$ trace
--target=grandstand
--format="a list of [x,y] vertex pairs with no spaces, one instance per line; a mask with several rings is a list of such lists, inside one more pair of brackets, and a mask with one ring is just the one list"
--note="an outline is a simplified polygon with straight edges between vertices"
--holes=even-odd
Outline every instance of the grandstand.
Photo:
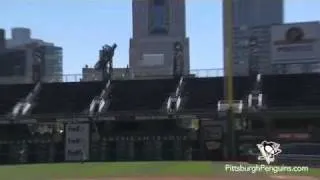
[[[84,153],[90,161],[151,160],[202,160],[209,159],[214,160],[227,159],[223,152],[227,149],[226,140],[227,135],[225,119],[224,86],[224,77],[199,78],[195,77],[181,77],[180,79],[174,78],[147,80],[110,80],[106,82],[83,82],[47,83],[12,85],[0,85],[0,123],[0,163],[57,162],[68,160],[75,161],[81,160]],[[281,142],[296,141],[319,141],[316,130],[319,126],[320,90],[318,84],[320,74],[297,74],[295,75],[264,75],[257,82],[254,78],[246,77],[234,77],[234,101],[237,142],[239,148],[237,152],[239,158],[243,158],[241,153],[245,152],[244,148],[252,147],[261,140],[267,139]],[[195,122],[199,122],[199,127],[195,126]]]

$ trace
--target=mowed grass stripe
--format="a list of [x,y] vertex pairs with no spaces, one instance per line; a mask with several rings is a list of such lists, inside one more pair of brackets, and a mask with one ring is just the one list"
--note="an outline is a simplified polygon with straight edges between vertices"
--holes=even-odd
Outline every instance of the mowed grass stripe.
[[[44,180],[61,179],[94,178],[117,176],[194,176],[211,176],[215,175],[219,176],[232,175],[237,175],[237,173],[229,173],[227,175],[224,168],[225,162],[163,162],[126,162],[104,163],[70,163],[48,164],[22,165],[8,166],[0,166],[0,173],[1,179],[20,180]],[[320,169],[309,169],[308,173],[294,174],[290,173],[290,175],[303,175],[320,177]],[[260,176],[270,175],[273,173],[257,173],[256,175]],[[280,175],[285,173],[275,174]]]
[[82,164],[78,163],[45,164],[26,165],[4,166],[0,166],[0,171],[1,177],[12,180],[18,180],[22,179],[27,180],[31,179],[35,180],[39,180],[67,178],[93,178],[97,177],[120,176],[204,176],[213,175],[213,170],[211,162],[118,162],[116,163],[86,163]]

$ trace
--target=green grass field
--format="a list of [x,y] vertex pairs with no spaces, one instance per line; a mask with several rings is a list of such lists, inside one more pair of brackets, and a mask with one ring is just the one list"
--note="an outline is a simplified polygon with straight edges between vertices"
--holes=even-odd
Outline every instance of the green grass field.
[[[0,173],[1,179],[18,180],[40,180],[59,179],[92,178],[119,176],[203,176],[226,175],[224,168],[224,163],[200,162],[126,162],[120,162],[116,163],[86,163],[82,164],[78,163],[45,164],[28,165],[0,166]],[[310,169],[309,173],[303,175],[320,176],[320,169]]]

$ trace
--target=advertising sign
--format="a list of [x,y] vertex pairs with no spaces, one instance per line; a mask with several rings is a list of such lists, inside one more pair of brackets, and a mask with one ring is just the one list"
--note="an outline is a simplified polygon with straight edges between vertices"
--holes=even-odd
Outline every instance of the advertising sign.
[[65,127],[65,134],[66,132],[65,141],[65,160],[68,161],[78,161],[85,160],[89,158],[89,134],[90,130],[89,128],[89,124],[85,123],[81,123],[83,124],[67,124]]
[[319,27],[319,23],[315,22],[310,22],[306,23],[298,23],[292,24],[276,25],[271,27],[271,56],[273,64],[284,63],[309,63],[318,62],[320,57],[319,30],[318,32]]

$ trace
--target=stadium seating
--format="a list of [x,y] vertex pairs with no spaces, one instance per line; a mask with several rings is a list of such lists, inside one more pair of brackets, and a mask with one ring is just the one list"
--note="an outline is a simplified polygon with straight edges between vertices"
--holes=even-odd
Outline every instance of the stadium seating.
[[252,89],[253,87],[254,82],[249,80],[252,80],[249,77],[245,76],[238,76],[233,79],[233,86],[234,92],[233,90],[234,95],[233,99],[238,100],[244,100],[248,95]]
[[[178,81],[173,79],[158,79],[156,80],[120,80],[112,81],[111,97],[111,103],[108,111],[120,111],[159,110],[164,104],[169,95],[175,91]],[[314,74],[295,74],[291,75],[268,75],[262,76],[262,89],[267,107],[304,106],[320,106],[320,75]],[[32,114],[48,114],[79,113],[88,108],[93,98],[99,95],[104,85],[102,82],[85,82],[75,83],[53,83],[43,84],[39,94],[36,98],[36,105],[32,111]],[[185,84],[182,95],[186,100],[183,108],[187,110],[198,109],[216,109],[217,102],[224,99],[224,79],[220,77],[212,78],[189,78],[185,78]],[[4,115],[10,112],[16,103],[27,95],[31,91],[34,86],[32,83],[25,85],[0,85],[0,115]],[[248,77],[234,77],[234,100],[244,100],[252,88],[253,84]]]
[[263,77],[263,87],[262,85],[263,93],[267,96],[266,100],[267,106],[272,107],[282,107],[303,106],[320,106],[320,87],[318,82],[320,82],[320,76],[316,74],[302,74],[298,75],[294,74],[292,75],[272,75]]
[[184,107],[186,109],[210,109],[215,110],[217,106],[217,102],[222,99],[224,94],[223,89],[223,79],[221,78],[188,78],[190,79],[186,79],[186,84],[184,89],[184,93],[186,97],[187,101]]
[[26,97],[31,90],[33,89],[34,85],[30,84],[26,84],[22,85],[23,84],[19,85],[1,85],[0,88],[0,115],[4,115],[12,111],[12,109],[16,103]]
[[112,81],[112,90],[111,103],[108,111],[112,111],[145,110],[158,110],[162,108],[163,104],[172,92],[174,92],[177,85],[177,81],[170,79],[160,79],[156,80],[130,80],[116,81]]
[[65,113],[80,113],[84,111],[84,110],[88,108],[91,102],[94,97],[100,95],[101,90],[104,86],[104,84],[100,82],[83,82],[79,83],[56,83],[44,84],[39,94],[37,104],[32,113],[35,114],[42,114]]

